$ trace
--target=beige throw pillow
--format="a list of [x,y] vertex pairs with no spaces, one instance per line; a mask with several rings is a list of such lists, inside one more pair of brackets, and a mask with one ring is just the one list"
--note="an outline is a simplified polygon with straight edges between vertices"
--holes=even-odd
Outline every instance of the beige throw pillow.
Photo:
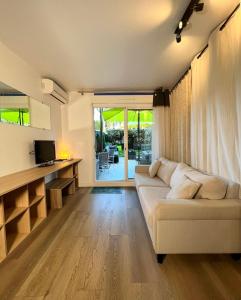
[[158,170],[157,175],[158,177],[168,185],[170,185],[170,180],[172,175],[178,164],[177,162],[171,161],[167,159],[163,158],[160,158],[161,164]]
[[198,191],[199,187],[200,189],[201,184],[197,182],[195,182],[187,178],[186,179],[186,180],[180,184],[172,188],[170,192],[167,194],[166,198],[169,199],[192,199]]
[[184,163],[178,163],[178,164],[175,170],[172,175],[170,180],[170,184],[171,188],[172,188],[180,184],[186,180],[188,178],[184,175],[189,171],[191,171],[194,169]]
[[151,178],[152,176],[152,178],[156,176],[158,170],[161,164],[162,163],[158,160],[154,160],[156,161],[153,161],[149,168],[149,174]]

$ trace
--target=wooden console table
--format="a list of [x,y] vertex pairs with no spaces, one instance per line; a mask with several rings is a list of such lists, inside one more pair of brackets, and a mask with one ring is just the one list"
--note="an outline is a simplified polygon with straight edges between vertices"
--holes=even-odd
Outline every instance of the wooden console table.
[[47,216],[46,190],[45,181],[45,177],[57,171],[57,178],[71,178],[77,188],[78,186],[78,164],[82,159],[74,159],[66,162],[58,162],[51,166],[41,168],[37,167],[5,176],[0,177],[0,262],[17,247],[19,243],[29,235]]

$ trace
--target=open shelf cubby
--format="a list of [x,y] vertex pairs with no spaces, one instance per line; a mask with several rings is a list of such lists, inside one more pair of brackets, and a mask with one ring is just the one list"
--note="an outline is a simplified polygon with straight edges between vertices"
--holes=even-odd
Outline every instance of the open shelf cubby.
[[23,186],[23,187],[17,189],[6,194],[2,197],[3,201],[3,207],[4,213],[3,212],[5,224],[10,222],[24,212],[28,207],[28,193],[27,186]]
[[58,178],[73,178],[74,176],[74,170],[73,165],[71,165],[67,167],[58,171]]
[[47,217],[46,202],[44,197],[43,199],[36,203],[30,207],[30,220],[31,230],[33,230]]
[[9,253],[16,248],[21,241],[30,233],[30,226],[29,209],[26,210],[26,211],[19,215],[10,222],[5,225],[6,234],[6,238],[7,252]]
[[28,184],[28,190],[29,202],[29,206],[31,206],[38,202],[45,197],[45,183],[43,178],[42,178]]

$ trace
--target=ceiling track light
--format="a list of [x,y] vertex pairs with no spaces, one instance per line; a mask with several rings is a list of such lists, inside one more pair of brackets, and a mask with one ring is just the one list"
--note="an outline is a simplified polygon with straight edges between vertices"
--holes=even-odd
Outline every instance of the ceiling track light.
[[202,0],[191,0],[186,10],[183,15],[182,19],[180,20],[176,29],[174,33],[176,35],[176,39],[177,43],[180,43],[181,41],[181,34],[184,28],[187,26],[188,22],[194,11],[197,12],[198,12],[202,11],[204,7],[204,3],[200,2]]
[[181,34],[177,34],[176,37],[176,42],[179,43],[181,42]]
[[204,8],[204,3],[199,3],[194,6],[194,11],[199,12],[203,10]]

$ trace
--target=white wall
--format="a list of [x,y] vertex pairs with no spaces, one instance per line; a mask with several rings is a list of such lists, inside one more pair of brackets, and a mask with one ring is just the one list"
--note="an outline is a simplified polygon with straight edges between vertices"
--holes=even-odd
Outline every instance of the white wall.
[[62,123],[63,129],[62,134],[62,149],[65,149],[69,151],[73,157],[83,159],[79,166],[79,182],[80,186],[93,186],[95,177],[94,170],[95,161],[94,144],[93,104],[117,105],[124,104],[133,105],[140,104],[140,105],[152,103],[152,96],[95,96],[92,94],[81,95],[80,93],[74,92],[70,94],[70,101],[68,105],[62,106]]
[[40,101],[50,104],[51,108],[51,130],[35,129],[36,128],[24,127],[0,123],[0,176],[32,167],[34,166],[34,157],[29,155],[29,151],[32,149],[33,139],[52,139],[59,140],[61,137],[61,128],[60,105],[51,101],[51,103],[48,98],[43,98],[41,90],[41,76],[24,61],[0,42],[0,81]]

